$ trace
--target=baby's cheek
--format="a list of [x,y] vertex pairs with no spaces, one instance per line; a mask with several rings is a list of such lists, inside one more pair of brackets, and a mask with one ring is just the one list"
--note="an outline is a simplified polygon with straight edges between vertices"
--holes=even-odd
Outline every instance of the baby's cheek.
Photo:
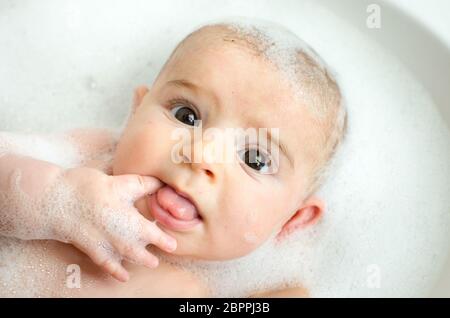
[[[253,208],[250,208],[243,219],[242,236],[243,242],[255,248],[262,244],[272,236],[275,236],[282,222],[284,213],[287,208],[281,203],[284,199],[280,198],[271,198],[274,200],[259,200],[258,202],[254,202]],[[272,201],[279,202],[276,204]]]
[[116,166],[122,167],[122,173],[138,173],[144,175],[150,174],[156,170],[167,159],[170,149],[166,149],[170,146],[169,133],[165,131],[163,126],[159,125],[138,128],[124,140],[123,145],[119,150],[121,150],[121,160],[116,160]]
[[259,241],[259,234],[260,230],[258,228],[257,212],[256,209],[251,209],[253,210],[248,211],[244,221],[245,222],[244,227],[243,238],[246,243],[253,245],[258,243]]
[[272,232],[272,227],[268,227],[266,224],[255,223],[250,226],[249,225],[243,233],[243,239],[246,244],[255,248],[265,242]]
[[[228,228],[233,229],[233,235],[236,239],[235,246],[239,246],[246,254],[252,251],[266,241],[268,237],[272,234],[274,227],[275,229],[274,213],[273,207],[267,202],[262,202],[261,197],[261,193],[250,193],[253,191],[243,191],[240,189],[254,189],[254,184],[245,184],[245,180],[237,191],[229,191],[225,197],[228,198],[223,212],[229,211],[229,221],[233,224]],[[229,198],[234,198],[232,203]],[[229,187],[229,189],[234,187]]]
[[263,243],[271,233],[271,227],[264,217],[262,211],[255,209],[250,209],[243,217],[240,222],[239,227],[239,235],[235,235],[240,238],[241,244],[251,251],[253,250]]

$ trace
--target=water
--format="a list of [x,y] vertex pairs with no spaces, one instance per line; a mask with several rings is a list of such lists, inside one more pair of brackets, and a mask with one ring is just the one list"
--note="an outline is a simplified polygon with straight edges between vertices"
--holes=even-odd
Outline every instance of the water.
[[145,1],[118,2],[94,1],[65,2],[55,1],[2,2],[0,6],[0,86],[0,130],[30,132],[48,132],[83,126],[119,127],[122,123],[131,104],[133,88],[142,83],[149,85],[173,47],[195,26],[205,21],[231,15],[258,17],[280,22],[292,29],[316,50],[333,69],[345,96],[349,113],[349,135],[335,161],[328,181],[320,193],[328,204],[323,221],[313,229],[296,235],[283,245],[273,246],[269,243],[248,257],[225,263],[210,263],[190,265],[195,270],[207,276],[217,295],[240,295],[255,289],[278,286],[298,280],[310,289],[311,296],[424,296],[433,285],[449,249],[450,193],[450,133],[435,108],[429,95],[398,59],[324,8],[309,1],[284,1],[275,6],[271,1],[223,1],[223,7],[209,1],[174,1],[174,5],[156,6]]

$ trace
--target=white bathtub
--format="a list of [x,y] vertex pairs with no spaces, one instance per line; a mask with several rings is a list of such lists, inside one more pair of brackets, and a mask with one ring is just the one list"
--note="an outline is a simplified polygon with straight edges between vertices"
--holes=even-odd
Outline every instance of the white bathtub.
[[[16,82],[23,85],[23,100],[20,93],[12,94],[4,90],[0,97],[0,110],[4,117],[0,119],[0,130],[7,130],[25,126],[31,130],[47,128],[47,124],[53,124],[52,128],[58,129],[65,128],[68,122],[74,126],[99,123],[118,122],[124,115],[123,105],[129,102],[128,90],[121,86],[119,72],[110,68],[111,64],[102,64],[102,55],[110,52],[85,52],[81,50],[69,59],[69,63],[92,59],[99,64],[96,75],[111,72],[111,79],[99,84],[93,77],[83,75],[81,85],[79,79],[73,79],[70,74],[66,74],[58,69],[64,66],[63,55],[71,53],[60,47],[55,47],[56,53],[52,58],[51,45],[64,45],[64,40],[54,37],[64,37],[64,33],[54,31],[50,37],[42,35],[43,43],[34,42],[32,47],[37,47],[42,56],[12,55],[16,52],[6,50],[6,56],[0,52],[0,57],[5,61],[21,61],[16,63],[24,68],[14,69],[7,74],[0,74],[0,83],[8,84],[8,77],[17,75]],[[375,1],[365,0],[317,0],[323,5],[352,24],[368,37],[373,38],[399,58],[427,89],[447,124],[450,128],[450,35],[446,34],[448,42],[444,41],[422,24],[420,20],[408,14],[406,8],[393,6],[391,1],[387,2],[377,1],[381,9],[381,27],[377,29],[368,28],[365,21],[367,17],[366,8]],[[54,111],[49,118],[40,120],[39,115],[39,108],[42,103],[53,98],[63,101],[65,94],[83,93],[87,90],[91,92],[89,96],[92,102],[86,100],[66,101],[65,108],[54,106]],[[447,251],[447,264],[436,286],[432,289],[430,297],[450,297],[450,251]],[[136,64],[125,75],[133,85],[139,84],[147,75],[140,72],[139,65],[148,61],[137,53],[128,57],[136,58]],[[0,6],[0,15],[10,7],[23,5],[28,7],[22,20],[39,27],[39,23],[34,22],[33,14],[40,8],[28,8],[32,2],[24,1],[20,4],[5,0]],[[20,118],[11,120],[6,119],[15,112],[8,106],[12,98],[18,100],[30,110]],[[92,118],[84,118],[89,112],[90,105],[99,101],[105,111],[107,106],[113,109]],[[76,15],[69,14],[74,19],[67,22],[69,32],[76,34],[79,27]],[[117,42],[124,40],[124,46],[140,39],[138,34],[133,34],[127,39],[119,38]],[[26,75],[28,66],[38,71],[47,70],[48,73]],[[279,1],[276,6],[292,6],[293,11],[296,1]],[[101,99],[98,94],[105,94],[104,87],[120,90],[108,93],[109,97]],[[15,28],[18,38],[31,31],[25,28]],[[225,5],[230,9],[237,5],[231,1],[218,2],[216,6]],[[107,7],[92,4],[100,14],[104,14],[103,9],[107,11]],[[173,18],[171,10],[158,8],[161,13]],[[93,36],[102,36],[102,25],[101,31],[93,30]],[[87,33],[80,32],[80,43],[84,43],[83,38]],[[194,10],[202,2],[192,1]],[[441,5],[446,5],[450,20],[450,6],[441,1]],[[162,55],[169,47],[155,52]],[[58,4],[58,10],[65,10],[64,5]],[[121,64],[120,58],[126,59],[125,55],[117,59],[117,65]],[[42,77],[42,84],[33,84]],[[166,33],[173,39],[170,28]],[[48,64],[40,69],[38,63]],[[410,2],[402,1],[403,6],[409,5]],[[55,0],[49,7],[61,2]],[[120,46],[118,56],[124,52]],[[68,9],[77,9],[75,4]],[[29,58],[30,65],[23,61]],[[114,34],[103,34],[111,38]],[[157,66],[147,64],[150,69]],[[14,14],[7,19],[15,19]],[[14,8],[15,15],[20,11]],[[57,14],[54,18],[59,19],[58,15],[66,11]],[[72,118],[74,111],[78,116]],[[89,70],[85,69],[85,74],[89,74]],[[449,207],[444,213],[450,213]],[[75,47],[77,43],[69,43]],[[130,7],[135,2],[130,1]],[[41,90],[36,95],[36,89]],[[36,86],[26,87],[31,84]]]
[[[324,5],[332,8],[334,12],[344,17],[350,21],[369,37],[374,38],[397,55],[420,80],[430,93],[445,120],[450,128],[450,22],[450,5],[444,1],[427,1],[425,6],[423,1],[380,1],[360,0],[326,1],[322,0]],[[360,13],[373,3],[380,4],[382,26],[375,31],[366,27],[361,21]],[[449,251],[446,265],[437,284],[431,292],[429,297],[450,297],[450,251]],[[441,12],[442,16],[446,16],[447,24],[443,19],[433,22],[435,12]],[[434,8],[427,11],[422,9],[433,4]],[[435,23],[429,28],[426,23]],[[450,206],[447,211],[450,213]]]

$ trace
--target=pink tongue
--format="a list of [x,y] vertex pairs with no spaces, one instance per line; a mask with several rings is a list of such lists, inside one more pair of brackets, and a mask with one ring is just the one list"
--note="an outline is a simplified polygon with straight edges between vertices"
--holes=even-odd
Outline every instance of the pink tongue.
[[177,219],[189,221],[199,216],[194,205],[187,199],[183,197],[178,194],[170,187],[167,185],[157,191],[157,198],[160,205],[169,212]]

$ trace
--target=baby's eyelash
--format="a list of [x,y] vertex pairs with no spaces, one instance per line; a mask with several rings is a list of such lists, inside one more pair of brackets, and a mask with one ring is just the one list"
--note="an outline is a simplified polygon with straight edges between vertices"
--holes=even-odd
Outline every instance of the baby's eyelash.
[[184,105],[188,107],[194,111],[198,119],[199,118],[200,120],[201,116],[200,112],[198,109],[195,105],[195,104],[190,101],[184,97],[179,96],[181,97],[176,97],[172,98],[167,101],[166,107],[169,111],[179,104]]
[[190,107],[194,110],[197,111],[197,109],[195,105],[185,98],[183,97],[176,97],[171,99],[170,99],[167,104],[168,104],[169,108],[171,108],[178,104],[182,104]]

